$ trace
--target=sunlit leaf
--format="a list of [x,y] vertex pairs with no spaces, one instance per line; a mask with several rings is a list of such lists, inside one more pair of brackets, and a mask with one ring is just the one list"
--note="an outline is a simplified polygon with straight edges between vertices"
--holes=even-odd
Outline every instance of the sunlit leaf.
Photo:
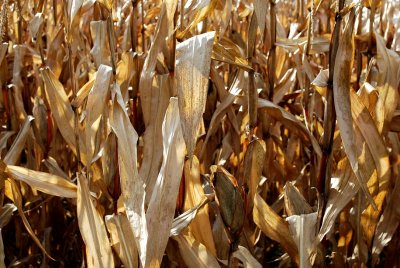
[[[181,128],[177,98],[171,98],[163,123],[163,160],[149,204],[146,217],[148,232],[146,264],[151,267],[160,265],[163,254],[167,244],[171,229],[176,205],[176,201],[184,163],[185,151],[186,150]],[[155,246],[151,241],[158,241]]]
[[7,167],[7,171],[14,179],[22,181],[26,183],[32,187],[45,193],[62,197],[73,198],[77,198],[77,189],[76,185],[69,181],[61,177],[51,174],[43,172],[31,170],[23,167],[8,165]]
[[205,108],[208,87],[212,49],[214,40],[215,32],[210,32],[202,35],[195,36],[181,43],[177,46],[176,57],[176,82],[178,95],[179,109],[183,134],[188,151],[189,158],[192,158],[194,151],[200,125]]
[[114,267],[114,262],[113,255],[103,219],[96,209],[96,205],[91,198],[91,197],[86,176],[78,175],[77,209],[79,228],[83,239],[87,248],[86,252],[87,252],[88,267]]

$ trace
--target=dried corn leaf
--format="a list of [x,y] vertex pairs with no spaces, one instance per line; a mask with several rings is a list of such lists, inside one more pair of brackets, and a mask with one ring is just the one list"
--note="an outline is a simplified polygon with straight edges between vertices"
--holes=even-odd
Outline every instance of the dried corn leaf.
[[72,100],[71,105],[76,108],[82,106],[82,105],[86,99],[92,89],[93,86],[96,78],[97,76],[97,71],[88,82],[80,88],[76,95],[76,98]]
[[[335,223],[336,218],[354,196],[356,195],[360,188],[360,186],[350,165],[347,158],[343,158],[338,164],[337,173],[331,180],[331,189],[325,211],[322,224],[318,236],[320,240],[330,231],[331,231]],[[378,181],[378,173],[376,169],[376,165],[374,162],[374,158],[359,129],[355,127],[356,134],[357,148],[360,148],[361,152],[358,160],[364,164],[360,166],[361,170],[368,182],[374,182]],[[371,190],[373,190],[373,186]]]
[[165,1],[163,3],[160,12],[154,39],[147,56],[144,62],[141,74],[139,87],[141,104],[142,106],[144,123],[146,127],[150,124],[151,111],[152,107],[151,98],[152,97],[151,90],[152,81],[155,74],[155,69],[157,61],[157,57],[162,48],[162,44],[166,41],[165,40],[168,36],[168,20]]
[[90,52],[94,59],[96,66],[97,67],[98,67],[102,64],[111,66],[110,59],[110,49],[108,49],[107,34],[108,36],[107,29],[107,21],[91,21],[90,24],[91,33],[93,42],[93,46]]
[[0,155],[1,153],[7,146],[7,142],[10,137],[16,132],[12,131],[4,131],[0,133]]
[[82,5],[85,1],[86,0],[70,0],[72,1],[68,1],[68,10],[69,20],[70,24],[71,24]]
[[176,236],[180,234],[185,229],[189,226],[198,214],[199,210],[210,201],[209,200],[208,198],[204,196],[200,202],[200,203],[188,210],[183,213],[174,219],[173,222],[170,232],[170,236]]
[[377,170],[378,176],[375,181],[368,181],[368,185],[374,184],[377,190],[373,195],[373,197],[378,209],[376,211],[372,206],[368,206],[366,210],[363,213],[361,223],[363,227],[366,240],[369,246],[372,242],[378,218],[382,210],[383,204],[389,188],[391,173],[390,169],[389,156],[382,138],[379,133],[370,114],[359,98],[355,93],[351,93],[352,112],[355,123],[363,136],[371,154]]
[[63,64],[63,60],[66,55],[66,50],[62,49],[59,48],[62,47],[62,46],[65,39],[65,32],[64,28],[59,25],[57,32],[51,40],[49,41],[47,51],[47,62],[46,60],[47,65],[54,74],[57,79],[60,75],[62,71]]
[[[398,220],[400,216],[400,206],[398,205],[400,202],[400,195],[396,193],[400,192],[400,181],[397,174],[397,178],[390,197],[377,225],[374,237],[372,250],[373,258],[373,263],[376,263],[377,259],[379,255],[383,249],[391,240],[396,231],[399,224]],[[389,133],[389,137],[394,145],[393,147],[394,151],[393,154],[398,155],[400,151],[399,140],[397,135],[393,133]],[[398,164],[393,167],[398,169]]]
[[[204,200],[204,192],[200,178],[200,165],[199,161],[196,156],[194,156],[191,163],[187,160],[184,166],[185,189],[184,204],[184,209],[188,210],[200,203]],[[210,206],[206,205],[198,211],[196,216],[189,226],[189,230],[193,235],[195,239],[201,243],[216,257],[216,250],[214,240],[212,234],[212,228],[210,223],[209,214],[209,207]]]
[[311,83],[313,85],[319,87],[327,87],[328,85],[329,71],[328,69],[323,69],[322,71],[321,69],[319,73]]
[[[237,77],[243,77],[243,71],[240,70],[238,75],[234,80],[230,89],[228,93],[226,93],[224,98],[221,97],[222,101],[218,104],[212,116],[208,131],[207,132],[205,140],[203,144],[200,158],[202,158],[207,144],[209,140],[215,133],[220,126],[221,125],[221,121],[230,108],[234,101],[236,97],[242,92],[241,83],[245,79],[240,79]],[[215,83],[217,73],[214,68],[210,70],[212,70],[212,74],[214,82]],[[226,92],[221,90],[223,94]]]
[[[50,70],[48,67],[40,70],[45,86],[47,99],[56,123],[61,134],[64,139],[70,147],[72,151],[76,154],[75,131],[79,131],[79,129],[75,129],[74,124],[74,120],[75,116],[65,91],[63,86]],[[80,135],[79,141],[79,145],[81,154],[81,161],[86,165],[86,146],[83,140],[83,135]]]
[[131,124],[125,108],[125,104],[122,97],[118,84],[114,83],[113,88],[112,97],[114,102],[113,105],[110,118],[110,125],[117,138],[119,171],[120,175],[122,195],[127,216],[132,230],[134,234],[136,243],[139,253],[141,263],[145,268],[146,254],[146,244],[148,235],[144,207],[144,184],[142,180],[138,175],[137,166],[137,142],[138,136],[135,130]]
[[319,156],[323,155],[321,149],[317,141],[314,136],[310,133],[303,123],[302,123],[292,114],[288,112],[281,107],[267,100],[258,98],[258,107],[266,110],[269,115],[273,117],[277,120],[279,120],[285,125],[292,130],[296,131],[300,138],[301,138],[306,142],[312,146],[315,152]]
[[[194,17],[189,24],[182,32],[178,32],[177,37],[179,38],[183,38],[193,29],[195,29],[199,23],[205,19],[213,12],[217,5],[218,1],[216,0],[209,0],[210,3],[206,5],[196,13]],[[183,27],[182,24],[181,27]]]
[[244,268],[261,268],[262,266],[253,256],[249,251],[248,249],[244,247],[239,245],[237,250],[234,253],[233,251],[232,257],[234,257],[240,260],[243,264]]
[[130,227],[129,222],[127,218],[124,214],[120,214],[116,215],[107,215],[105,218],[105,222],[108,230],[110,234],[111,244],[114,250],[123,263],[124,267],[133,268],[138,267],[138,252],[136,246],[134,242],[134,236]]
[[32,113],[34,117],[34,126],[33,131],[37,141],[42,148],[45,149],[45,146],[49,145],[50,141],[49,139],[48,141],[48,134],[51,129],[48,125],[47,108],[42,98],[38,96],[36,96],[34,102],[34,106],[32,110]]
[[360,188],[359,184],[358,184],[354,174],[352,171],[347,159],[343,159],[338,164],[337,174],[335,174],[331,179],[331,187],[322,222],[318,235],[319,242],[332,230],[332,229],[336,219],[339,214],[342,210],[350,201],[357,193]]
[[286,72],[278,83],[274,90],[273,101],[273,103],[277,104],[282,101],[282,100],[286,94],[291,93],[295,85],[296,80],[297,70],[296,68],[291,68]]
[[113,2],[115,1],[111,0],[97,0],[97,2],[101,4],[106,8],[107,8],[107,10],[111,11],[111,10],[113,6]]
[[291,182],[287,182],[285,185],[284,190],[284,198],[286,213],[290,216],[294,215],[309,214],[313,212],[312,208],[311,207],[307,202],[303,196],[299,191]]
[[268,3],[267,1],[259,0],[255,0],[254,3],[254,11],[256,15],[258,24],[258,27],[260,31],[260,39],[263,40],[264,32],[266,21],[266,16],[268,7]]
[[247,182],[249,190],[248,198],[250,203],[249,208],[251,208],[253,204],[254,195],[256,194],[258,185],[259,185],[265,161],[266,153],[266,143],[262,140],[258,139],[251,142],[248,147],[244,158],[244,168],[243,175]]
[[[185,145],[181,128],[177,98],[171,98],[170,103],[167,109],[163,124],[163,162],[151,197],[146,215],[147,226],[148,230],[148,236],[146,252],[147,253],[145,266],[154,267],[160,266],[163,254],[166,248],[173,220],[176,204],[176,200],[178,193],[184,163],[185,151]],[[156,245],[151,241],[157,241]]]
[[215,35],[215,31],[195,36],[177,45],[176,52],[176,81],[178,96],[179,108],[179,112],[181,120],[182,131],[188,151],[189,158],[191,159],[193,155],[200,125],[205,108],[208,87],[212,49]]
[[377,89],[379,94],[377,103],[375,108],[377,127],[380,134],[386,125],[391,122],[394,113],[398,105],[399,99],[398,87],[400,82],[400,56],[395,52],[386,48],[386,41],[377,32],[375,34],[377,45],[377,63],[379,70],[378,85]]
[[27,114],[25,110],[22,95],[22,89],[24,88],[24,84],[22,80],[22,75],[21,73],[23,69],[24,63],[24,59],[26,52],[26,47],[22,45],[13,45],[14,55],[14,60],[12,78],[12,92],[15,108],[16,117],[20,122],[26,119]]
[[130,86],[132,79],[137,73],[138,72],[135,68],[135,61],[137,61],[133,58],[137,55],[130,53],[126,52],[121,55],[121,60],[118,62],[117,66],[116,75],[116,80],[120,86],[121,90],[121,93],[125,102],[127,102],[129,97],[128,92],[128,87]]
[[216,258],[211,254],[208,251],[204,245],[200,243],[190,236],[182,235],[175,236],[174,238],[178,243],[179,248],[181,255],[184,260],[186,265],[190,268],[203,268],[214,267],[218,268],[220,266]]
[[36,40],[37,36],[42,33],[42,28],[44,20],[43,13],[38,12],[35,15],[29,23],[29,27],[28,27],[31,37]]
[[48,194],[62,197],[73,198],[77,198],[77,189],[76,185],[69,181],[59,176],[43,172],[31,170],[23,167],[17,166],[7,165],[7,173],[17,180],[22,181],[26,183],[32,187],[38,190]]
[[44,254],[52,260],[55,261],[47,252],[45,248],[43,246],[33,230],[29,222],[24,213],[23,208],[23,203],[22,205],[23,198],[20,189],[15,181],[11,178],[7,180],[10,183],[12,195],[12,199],[14,203],[17,207],[19,214],[22,220],[27,231],[38,247],[41,249]]
[[314,250],[314,241],[316,237],[317,227],[317,218],[318,212],[313,212],[315,213],[297,215],[293,215],[285,219],[289,224],[289,228],[293,238],[298,248],[299,252],[299,257],[300,267],[312,267],[310,256]]
[[14,204],[10,203],[6,204],[0,209],[0,228],[2,228],[9,223],[10,220],[13,214],[17,209],[17,208]]
[[260,228],[262,232],[270,238],[280,243],[285,251],[291,256],[296,263],[299,263],[298,249],[290,233],[288,223],[283,220],[262,198],[257,192],[254,197],[253,218],[256,225]]
[[4,162],[7,164],[16,164],[21,154],[21,153],[24,149],[26,140],[27,140],[29,134],[30,128],[30,122],[34,119],[32,116],[28,116],[25,120],[18,134],[11,147],[4,158]]
[[178,2],[178,0],[167,0],[169,1],[165,1],[166,9],[166,13],[168,24],[168,36],[171,36],[175,31],[175,24],[174,20],[175,12],[177,8]]
[[56,160],[54,158],[50,157],[44,160],[44,162],[45,166],[49,169],[50,173],[51,173],[58,176],[68,180],[70,179],[66,173],[61,168],[58,164]]
[[226,0],[225,3],[224,8],[221,15],[221,20],[219,30],[219,39],[221,39],[223,37],[226,30],[228,26],[231,19],[232,9],[232,0]]
[[[278,38],[277,39],[276,45],[285,49],[291,52],[294,52],[301,46],[303,50],[304,51],[307,44],[307,37],[302,37],[295,39]],[[313,37],[310,43],[311,45],[310,50],[310,54],[319,53],[324,53],[329,51],[330,36],[329,34],[325,34],[317,37]]]
[[353,121],[351,109],[350,93],[351,89],[350,82],[353,63],[354,51],[354,36],[353,32],[355,16],[354,11],[351,14],[350,19],[344,31],[339,44],[338,51],[335,63],[335,71],[333,75],[333,86],[335,109],[337,116],[337,120],[343,144],[344,150],[349,160],[351,166],[360,186],[370,203],[376,207],[374,200],[368,190],[364,176],[361,172],[359,166],[364,164],[358,162],[358,150],[355,139],[355,132],[353,126]]
[[158,76],[156,80],[159,84],[146,91],[151,94],[150,96],[150,122],[146,129],[143,137],[144,141],[144,147],[142,165],[140,166],[139,175],[144,181],[146,185],[146,192],[149,193],[146,197],[145,204],[148,204],[151,197],[151,193],[153,192],[153,188],[157,178],[162,161],[162,124],[169,101],[170,83],[170,79],[168,74],[164,75]]
[[105,108],[109,98],[109,87],[111,80],[112,72],[112,68],[108,66],[104,65],[100,65],[99,70],[98,68],[96,79],[92,88],[88,96],[86,108],[86,138],[87,160],[89,164],[95,152],[96,146],[95,142],[96,134],[100,124],[100,120]]
[[112,252],[103,219],[96,209],[96,204],[91,200],[91,196],[88,185],[87,178],[79,173],[78,178],[77,203],[77,210],[79,227],[84,243],[85,241],[87,256],[87,263],[88,267],[114,267],[114,261]]
[[1,64],[7,51],[8,45],[8,43],[2,43],[0,46],[0,64]]
[[229,39],[224,37],[221,37],[219,41],[215,43],[213,48],[212,55],[212,59],[215,60],[225,62],[239,67],[247,71],[249,71],[253,70],[245,58],[241,50],[238,45],[233,42]]

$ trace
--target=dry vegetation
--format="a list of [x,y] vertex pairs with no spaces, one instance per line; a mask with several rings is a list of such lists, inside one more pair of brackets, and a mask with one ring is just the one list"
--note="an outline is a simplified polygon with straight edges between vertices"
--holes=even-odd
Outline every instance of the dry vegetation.
[[0,18],[0,190],[0,267],[241,267],[332,267],[399,266],[400,179],[399,100],[400,63],[400,3],[394,0],[307,0],[138,0],[2,0]]

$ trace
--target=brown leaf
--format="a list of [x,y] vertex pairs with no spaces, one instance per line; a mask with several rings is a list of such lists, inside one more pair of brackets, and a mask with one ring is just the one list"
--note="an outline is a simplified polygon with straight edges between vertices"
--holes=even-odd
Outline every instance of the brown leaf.
[[96,210],[96,206],[91,197],[89,190],[87,179],[86,177],[80,174],[78,177],[77,209],[79,227],[84,243],[85,241],[87,256],[87,263],[88,267],[114,267],[114,261],[109,240],[107,234],[104,222],[98,211]]
[[93,42],[93,46],[90,52],[92,55],[94,59],[96,66],[97,67],[98,67],[102,64],[111,66],[110,57],[110,49],[108,48],[107,33],[107,21],[91,21],[90,24],[91,33]]
[[112,95],[113,103],[110,119],[110,125],[117,138],[118,148],[118,155],[119,171],[121,183],[121,188],[123,200],[127,216],[129,220],[131,228],[134,234],[140,258],[141,264],[145,267],[146,253],[146,241],[148,235],[144,207],[144,198],[145,194],[144,189],[144,184],[142,180],[138,175],[137,166],[137,142],[138,136],[131,124],[125,108],[125,104],[122,97],[118,84],[114,83]]
[[179,109],[183,134],[188,151],[189,158],[191,159],[193,155],[200,125],[205,108],[208,87],[212,49],[215,35],[215,31],[195,36],[177,45],[176,54],[176,83],[178,95]]
[[254,3],[254,11],[257,18],[258,27],[260,31],[260,39],[263,40],[264,32],[266,21],[266,17],[268,5],[268,1],[259,0],[255,0]]
[[170,236],[176,236],[183,232],[183,230],[189,226],[193,221],[198,214],[199,210],[205,206],[209,201],[209,199],[208,198],[204,196],[200,203],[188,210],[183,213],[174,219],[173,222],[170,232]]
[[34,188],[48,194],[62,197],[73,198],[77,198],[77,189],[76,185],[69,181],[59,176],[43,172],[31,170],[23,167],[17,166],[7,165],[7,173],[13,177],[14,179],[22,181]]
[[280,243],[285,251],[291,256],[296,263],[299,263],[298,249],[292,237],[290,232],[288,223],[284,220],[269,206],[267,204],[257,192],[254,197],[253,218],[256,225],[260,228],[262,232],[270,238]]
[[389,187],[390,179],[391,175],[389,157],[386,147],[382,138],[379,133],[377,128],[367,108],[363,105],[358,97],[355,93],[351,93],[351,100],[353,117],[357,126],[364,138],[372,157],[377,171],[378,177],[373,181],[369,180],[367,185],[371,188],[372,183],[378,190],[371,193],[377,206],[375,210],[372,206],[368,206],[366,210],[362,214],[362,219],[361,223],[363,227],[367,245],[371,245],[379,215],[381,213]]
[[253,204],[254,195],[256,194],[258,185],[260,182],[261,177],[265,161],[266,153],[266,145],[264,141],[259,139],[256,139],[250,143],[247,149],[246,153],[244,157],[244,169],[243,176],[247,183],[249,190],[248,198],[250,202],[249,208],[251,209]]
[[354,51],[354,36],[353,32],[355,17],[354,9],[350,15],[350,19],[340,40],[338,51],[335,63],[335,71],[333,75],[333,87],[335,108],[336,112],[338,125],[343,143],[345,153],[349,159],[349,162],[361,188],[371,204],[376,208],[376,205],[369,192],[365,181],[364,180],[359,167],[360,163],[358,161],[358,149],[355,140],[355,132],[353,126],[353,120],[351,111],[350,90],[351,92],[350,82],[353,63]]
[[377,32],[375,34],[377,45],[377,64],[379,69],[378,86],[377,88],[378,92],[378,100],[375,109],[377,126],[379,133],[386,132],[387,124],[391,121],[399,101],[398,87],[400,82],[400,56],[392,50],[387,49],[385,40]]
[[[64,139],[70,147],[72,151],[76,154],[75,131],[80,131],[75,129],[74,124],[74,120],[75,116],[63,86],[58,79],[56,79],[54,75],[48,67],[40,70],[45,86],[47,99],[56,123],[61,134]],[[86,164],[86,147],[85,143],[83,139],[84,135],[80,135],[79,141],[79,145],[81,154],[81,159],[84,164]]]
[[16,164],[25,146],[25,143],[28,137],[30,129],[31,122],[34,118],[32,116],[28,116],[25,120],[18,134],[11,147],[4,158],[4,162],[7,164]]
[[[185,162],[184,169],[185,184],[184,207],[185,210],[188,210],[195,206],[203,201],[205,192],[204,192],[200,178],[200,165],[199,161],[196,156],[194,156],[191,163],[189,160]],[[193,220],[189,226],[189,230],[193,235],[196,240],[203,244],[212,255],[216,256],[216,250],[213,236],[212,235],[212,227],[210,222],[209,215],[210,210],[208,205],[204,205],[197,213],[196,217]]]
[[148,204],[157,178],[162,161],[163,154],[162,147],[162,124],[169,101],[169,94],[171,87],[169,74],[156,77],[157,84],[146,91],[150,94],[150,111],[149,123],[143,136],[144,144],[142,165],[140,166],[139,175],[143,179],[146,184],[146,192],[150,194],[146,194],[145,204]]
[[12,195],[12,199],[14,203],[17,207],[19,214],[27,231],[36,244],[42,251],[44,254],[52,260],[55,261],[47,252],[45,248],[43,246],[33,230],[29,222],[24,213],[23,208],[23,201],[21,192],[17,183],[11,178],[7,180],[10,183],[11,187]]
[[[373,258],[373,263],[376,263],[379,255],[383,249],[391,240],[396,231],[399,224],[400,210],[400,206],[398,205],[400,201],[400,195],[395,193],[397,193],[400,191],[400,182],[398,173],[396,173],[395,185],[392,190],[390,198],[387,200],[387,204],[380,218],[375,231],[372,250]],[[393,154],[398,155],[400,151],[400,146],[399,140],[397,135],[393,133],[389,133],[389,137],[392,142],[393,146]],[[398,171],[398,163],[393,166],[394,171],[396,168]]]
[[6,204],[0,209],[0,228],[2,228],[9,223],[13,214],[17,209],[17,208],[14,204],[10,203]]
[[314,250],[314,241],[316,237],[317,229],[317,218],[318,212],[305,214],[289,216],[286,220],[289,224],[289,228],[293,238],[298,248],[299,253],[299,257],[300,267],[312,267],[313,262],[311,258],[310,258]]
[[126,215],[122,214],[116,215],[107,215],[105,218],[105,222],[108,230],[110,234],[111,245],[124,265],[129,268],[134,268],[138,267],[138,254],[136,244],[137,243],[133,243],[134,239],[134,236],[130,227],[130,225]]
[[299,191],[291,182],[287,182],[285,185],[284,192],[284,197],[286,213],[290,216],[294,215],[309,214],[313,212],[312,208],[311,207],[307,202],[303,196]]
[[240,47],[229,39],[224,37],[222,37],[219,41],[214,44],[212,52],[212,59],[215,60],[225,62],[239,67],[247,71],[249,71],[253,70],[245,58],[242,51],[241,51]]
[[258,98],[258,107],[266,110],[269,115],[280,121],[289,128],[296,131],[300,138],[309,144],[311,144],[315,152],[318,156],[322,155],[321,149],[317,141],[313,135],[309,131],[302,122],[301,122],[292,114],[288,112],[281,107],[267,100]]
[[201,268],[214,267],[218,268],[220,266],[217,260],[213,255],[209,253],[205,246],[197,241],[193,238],[189,236],[183,235],[182,234],[173,238],[178,242],[180,252],[184,260],[186,265],[190,268]]
[[[146,258],[145,267],[159,267],[167,244],[171,229],[176,205],[176,200],[178,193],[184,162],[185,152],[185,144],[183,138],[180,121],[178,105],[178,100],[175,98],[171,98],[170,103],[167,109],[163,124],[163,162],[153,191],[151,197],[146,215],[148,234],[146,253]],[[153,241],[158,241],[154,245]]]
[[87,161],[90,163],[95,152],[95,142],[96,134],[100,124],[100,120],[103,114],[109,99],[109,87],[111,80],[112,72],[112,68],[108,66],[104,65],[100,65],[97,74],[93,87],[89,93],[87,100],[86,109],[86,137]]
[[169,37],[168,26],[169,25],[168,20],[166,3],[163,2],[159,16],[159,18],[156,29],[154,39],[147,56],[144,62],[140,78],[139,90],[140,92],[140,99],[142,107],[143,113],[143,117],[144,123],[146,127],[150,124],[151,111],[152,107],[152,103],[151,96],[152,98],[151,89],[152,81],[155,74],[155,69],[157,61],[157,57],[162,48],[162,44],[164,43],[166,38]]
[[249,251],[248,249],[244,247],[239,245],[237,250],[231,255],[234,257],[240,259],[243,264],[245,268],[261,268],[262,266],[253,256]]

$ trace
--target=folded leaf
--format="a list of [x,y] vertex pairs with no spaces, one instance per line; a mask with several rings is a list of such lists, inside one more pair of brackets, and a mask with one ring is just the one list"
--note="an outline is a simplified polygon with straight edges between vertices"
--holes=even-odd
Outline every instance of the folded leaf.
[[118,84],[114,83],[112,96],[113,100],[113,104],[110,119],[110,125],[117,138],[118,148],[118,155],[119,171],[121,183],[121,187],[122,195],[127,216],[129,220],[131,228],[134,234],[136,243],[139,253],[141,264],[145,266],[146,253],[147,229],[144,207],[144,199],[145,197],[144,184],[142,180],[138,175],[137,164],[137,142],[138,136],[130,121],[127,113],[125,109],[125,105]]
[[91,199],[87,179],[86,177],[80,174],[78,177],[77,209],[79,227],[84,243],[85,241],[87,256],[87,263],[88,267],[114,267],[114,260],[110,244],[103,219],[96,209],[96,205]]
[[121,260],[125,267],[134,268],[138,267],[138,254],[137,250],[136,243],[133,244],[134,238],[129,222],[127,218],[124,214],[120,214],[116,215],[106,215],[105,220],[106,225],[111,237],[111,244],[118,256]]
[[[167,109],[163,124],[163,162],[151,197],[146,215],[146,219],[148,231],[148,236],[146,252],[147,252],[145,267],[159,267],[168,241],[176,207],[176,201],[178,194],[179,186],[181,179],[185,154],[185,144],[183,138],[180,121],[178,106],[178,102],[176,98],[171,98],[170,103]],[[156,244],[152,243],[157,240]]]

